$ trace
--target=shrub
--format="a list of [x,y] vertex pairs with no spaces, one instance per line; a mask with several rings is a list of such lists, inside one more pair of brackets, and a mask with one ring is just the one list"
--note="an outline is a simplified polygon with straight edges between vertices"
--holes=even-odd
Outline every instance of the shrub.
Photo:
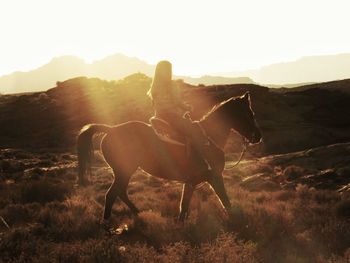
[[5,159],[0,162],[0,171],[7,173],[11,173],[20,172],[24,170],[25,166],[25,164],[21,161],[10,159]]
[[276,200],[281,201],[286,201],[291,199],[295,197],[295,193],[294,191],[290,191],[282,190],[277,192],[276,191],[275,198]]
[[21,185],[20,196],[21,202],[26,203],[36,202],[41,203],[45,203],[57,200],[58,201],[63,201],[70,192],[71,192],[72,188],[69,184],[65,183],[53,183],[46,179],[28,182]]
[[310,191],[311,189],[306,185],[302,184],[298,184],[296,187],[296,193],[299,198],[304,199],[305,199],[310,196]]
[[55,241],[87,240],[87,239],[100,236],[102,229],[99,224],[99,219],[95,213],[95,208],[91,207],[91,203],[84,203],[79,200],[68,200],[62,205],[49,203],[42,209],[37,217],[37,222],[43,225],[46,230],[46,236]]
[[192,249],[190,245],[186,242],[181,241],[173,244],[172,244],[162,247],[161,252],[159,256],[159,261],[162,262],[170,262],[175,263],[190,262],[190,254]]
[[154,248],[143,244],[135,243],[137,244],[133,245],[126,246],[125,253],[122,253],[121,262],[135,263],[158,262],[171,262],[169,261],[160,261],[159,258],[159,252]]
[[25,258],[34,256],[38,246],[43,246],[38,242],[39,241],[32,236],[31,228],[27,227],[28,228],[13,228],[8,231],[5,235],[0,238],[0,262],[14,262],[15,260],[18,262],[28,262],[28,258],[26,260]]
[[232,234],[221,234],[218,238],[213,241],[202,245],[200,248],[195,250],[192,254],[193,262],[206,262],[210,263],[233,262],[238,262],[246,263],[253,262],[259,262],[257,255],[256,245],[251,242],[245,242],[237,240],[236,236]]
[[[95,243],[89,244],[89,246],[90,250],[87,259],[88,262],[105,263],[110,263],[108,262],[115,263],[122,262],[121,257],[120,250],[118,249],[118,245],[113,241],[115,240],[107,239],[94,244]],[[138,261],[141,262],[143,261]]]
[[163,218],[159,212],[148,211],[140,213],[136,219],[133,227],[137,232],[142,233],[143,236],[147,237],[147,240],[151,241],[152,244],[156,246],[161,246],[161,244],[166,244],[174,241],[174,238],[176,241],[176,233],[171,229],[175,226],[171,219],[170,220],[164,217]]
[[350,219],[350,200],[342,200],[341,203],[340,201],[336,207],[336,215],[339,217],[347,218]]
[[28,204],[11,204],[7,205],[4,209],[0,210],[0,213],[10,226],[13,226],[19,223],[26,223],[30,222],[34,219],[36,214],[40,211],[40,205],[37,203],[32,203]]
[[283,170],[283,175],[285,179],[292,180],[296,179],[302,176],[305,172],[304,168],[295,165],[291,165],[287,167]]

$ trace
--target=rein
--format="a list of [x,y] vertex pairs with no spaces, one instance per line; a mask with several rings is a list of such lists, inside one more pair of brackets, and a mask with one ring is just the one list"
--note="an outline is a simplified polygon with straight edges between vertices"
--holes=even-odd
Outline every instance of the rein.
[[237,166],[241,161],[242,160],[245,153],[247,149],[247,147],[249,143],[242,135],[243,144],[242,142],[243,146],[242,151],[240,157],[236,163],[230,166],[225,166],[224,170],[230,170]]

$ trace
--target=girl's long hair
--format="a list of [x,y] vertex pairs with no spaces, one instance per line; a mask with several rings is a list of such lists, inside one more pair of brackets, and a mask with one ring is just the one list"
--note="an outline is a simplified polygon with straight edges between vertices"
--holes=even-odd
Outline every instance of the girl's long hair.
[[168,61],[164,60],[159,62],[156,66],[154,77],[150,88],[147,93],[148,96],[152,99],[158,94],[163,92],[167,92],[167,90],[171,88],[172,82],[172,64]]

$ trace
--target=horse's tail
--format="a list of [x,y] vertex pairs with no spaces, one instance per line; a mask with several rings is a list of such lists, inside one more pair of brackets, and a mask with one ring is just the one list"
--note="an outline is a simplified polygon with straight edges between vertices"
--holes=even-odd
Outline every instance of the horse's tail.
[[80,132],[77,139],[77,143],[78,165],[78,185],[83,185],[88,181],[84,178],[87,171],[91,172],[91,160],[93,156],[93,138],[94,134],[99,133],[107,133],[111,130],[111,126],[100,124],[88,124],[83,127]]

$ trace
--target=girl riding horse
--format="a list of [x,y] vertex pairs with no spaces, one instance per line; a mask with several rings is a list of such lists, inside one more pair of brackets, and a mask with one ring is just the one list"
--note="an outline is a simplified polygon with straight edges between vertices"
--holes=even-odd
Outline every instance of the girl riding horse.
[[130,179],[139,167],[150,174],[161,178],[183,182],[183,187],[180,208],[179,220],[184,220],[188,214],[188,210],[191,198],[196,186],[204,182],[208,182],[219,198],[225,210],[229,213],[231,209],[230,201],[225,189],[222,174],[225,163],[225,159],[223,150],[231,130],[235,130],[243,136],[251,143],[258,143],[261,139],[261,133],[256,123],[250,103],[250,96],[247,92],[244,96],[229,99],[217,105],[198,122],[213,141],[210,153],[210,158],[212,162],[211,171],[198,169],[198,160],[192,155],[187,157],[185,147],[165,142],[160,139],[149,124],[138,121],[132,121],[112,126],[101,124],[90,124],[83,127],[77,139],[78,165],[79,174],[78,181],[81,186],[88,182],[85,176],[87,172],[91,171],[91,157],[93,150],[93,136],[97,133],[106,133],[101,143],[101,150],[106,161],[113,170],[114,180],[107,192],[103,218],[107,221],[110,217],[113,203],[118,196],[131,210],[136,215],[139,211],[132,201],[128,197],[127,190]]

